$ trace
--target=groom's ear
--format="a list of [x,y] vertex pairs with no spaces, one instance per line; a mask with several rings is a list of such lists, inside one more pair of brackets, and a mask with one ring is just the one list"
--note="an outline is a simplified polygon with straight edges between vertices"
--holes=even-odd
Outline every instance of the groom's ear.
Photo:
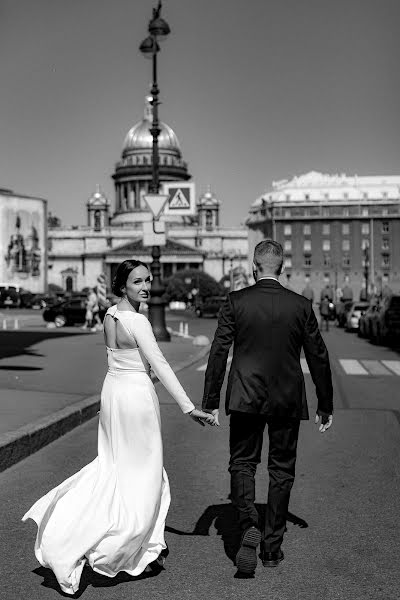
[[252,272],[254,280],[257,281],[257,267],[254,261],[252,263]]

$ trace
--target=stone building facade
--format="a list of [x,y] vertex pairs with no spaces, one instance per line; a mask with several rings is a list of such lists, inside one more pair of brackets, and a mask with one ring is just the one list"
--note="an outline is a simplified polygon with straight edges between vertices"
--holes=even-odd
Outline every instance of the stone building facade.
[[281,281],[301,294],[307,283],[314,291],[318,300],[322,289],[328,284],[335,290],[340,290],[347,285],[353,289],[354,298],[358,299],[362,290],[367,286],[370,293],[379,290],[387,284],[394,290],[400,291],[400,176],[366,176],[326,175],[314,171],[289,180],[274,182],[271,191],[262,195],[252,204],[247,221],[249,240],[249,257],[251,257],[256,244],[265,237],[274,237],[284,246],[286,271]]
[[[55,218],[49,219],[48,246],[49,282],[71,291],[95,285],[99,274],[104,271],[109,286],[118,263],[126,259],[136,258],[151,264],[151,248],[143,246],[143,224],[153,218],[143,197],[149,192],[152,176],[152,138],[150,131],[152,118],[151,107],[147,101],[143,119],[131,128],[126,136],[120,161],[116,165],[112,176],[115,184],[115,200],[114,209],[99,187],[87,201],[87,224],[64,228]],[[220,222],[221,201],[209,189],[196,200],[196,214],[189,217],[165,216],[167,235],[167,246],[161,249],[162,276],[167,277],[184,268],[202,269],[218,280],[229,274],[231,269],[240,268],[247,272],[248,258],[248,237],[245,228],[223,228]],[[168,125],[161,123],[159,136],[160,182],[187,181],[191,179],[177,136]]]

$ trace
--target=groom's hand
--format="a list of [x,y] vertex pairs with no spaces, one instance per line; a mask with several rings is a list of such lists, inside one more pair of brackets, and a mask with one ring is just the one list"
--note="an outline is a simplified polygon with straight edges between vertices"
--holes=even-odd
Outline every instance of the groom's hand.
[[215,410],[207,411],[205,412],[210,412],[213,416],[215,420],[216,425],[218,426],[220,425],[219,420],[219,409],[213,409]]
[[317,425],[319,421],[321,418],[321,423],[319,427],[319,431],[322,433],[324,432],[331,427],[333,421],[333,417],[332,414],[329,414],[322,411],[317,410],[317,413],[315,418],[315,422]]

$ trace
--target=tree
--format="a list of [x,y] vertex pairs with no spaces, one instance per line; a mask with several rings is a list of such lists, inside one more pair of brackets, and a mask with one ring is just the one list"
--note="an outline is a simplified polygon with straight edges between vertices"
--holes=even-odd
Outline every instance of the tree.
[[226,293],[224,289],[213,277],[202,271],[194,269],[186,269],[176,273],[166,280],[166,290],[165,297],[167,302],[174,301],[187,301],[193,289],[198,289],[197,296],[203,298],[211,296],[220,296]]

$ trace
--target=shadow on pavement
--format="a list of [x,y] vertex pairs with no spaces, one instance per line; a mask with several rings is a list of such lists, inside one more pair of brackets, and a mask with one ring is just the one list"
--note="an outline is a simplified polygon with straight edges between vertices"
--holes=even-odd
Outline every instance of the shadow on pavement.
[[[235,558],[240,545],[241,535],[241,531],[238,525],[238,521],[235,508],[230,504],[211,505],[206,509],[197,522],[192,532],[184,532],[168,526],[166,526],[166,531],[177,535],[204,536],[208,536],[210,528],[213,525],[222,539],[227,557],[233,562],[235,562]],[[287,521],[301,528],[307,528],[308,524],[305,520],[289,512],[287,516]],[[260,517],[260,522],[264,522],[265,514],[267,505],[256,503],[256,507]]]
[[47,331],[0,331],[0,359],[18,356],[28,355],[40,357],[43,355],[29,348],[49,338],[57,338],[78,335],[87,335],[81,333],[46,330]]
[[9,371],[34,371],[43,370],[43,368],[41,367],[35,367],[16,365],[11,365],[7,366],[0,366],[0,370]]
[[142,573],[141,575],[134,577],[122,571],[114,577],[107,577],[95,572],[90,567],[85,566],[82,573],[79,589],[74,595],[64,593],[60,588],[57,580],[52,570],[48,568],[42,567],[33,570],[33,573],[43,578],[41,586],[53,589],[58,592],[60,596],[70,598],[80,598],[86,589],[90,586],[97,588],[113,587],[125,583],[130,583],[157,576],[164,568],[156,566],[150,571]]

